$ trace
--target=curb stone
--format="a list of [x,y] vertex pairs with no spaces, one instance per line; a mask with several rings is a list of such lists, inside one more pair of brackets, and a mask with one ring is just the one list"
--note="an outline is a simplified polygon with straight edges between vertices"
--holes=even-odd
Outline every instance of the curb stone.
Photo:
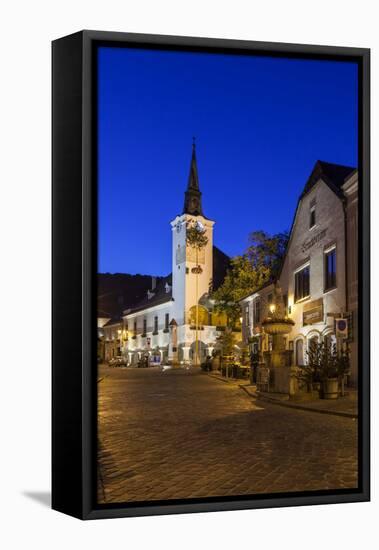
[[249,385],[247,384],[240,384],[237,379],[229,378],[223,378],[216,375],[210,374],[211,373],[206,373],[208,376],[212,378],[223,382],[226,383],[232,384],[241,388],[242,387]]
[[208,376],[214,379],[221,381],[225,383],[230,383],[230,380],[228,379],[219,377],[219,376],[208,373],[207,374]]
[[330,409],[321,409],[310,407],[287,401],[280,400],[261,395],[254,391],[249,390],[247,385],[239,384],[233,380],[222,378],[218,376],[207,373],[210,377],[221,381],[225,383],[233,383],[245,392],[248,396],[253,397],[262,401],[286,407],[310,412],[314,412],[322,414],[326,414],[349,418],[354,419],[358,419],[358,414],[342,411],[337,411]]
[[313,407],[306,406],[295,403],[290,402],[276,399],[261,395],[256,392],[252,392],[247,389],[246,386],[240,385],[239,387],[243,390],[250,396],[266,402],[272,403],[281,406],[301,410],[306,411],[332,415],[356,419],[358,418],[358,414],[344,411],[337,411],[330,409],[320,409]]

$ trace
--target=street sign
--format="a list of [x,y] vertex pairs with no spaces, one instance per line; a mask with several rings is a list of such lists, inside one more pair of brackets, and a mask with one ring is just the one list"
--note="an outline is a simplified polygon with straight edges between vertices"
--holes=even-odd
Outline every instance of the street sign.
[[348,320],[343,318],[338,318],[335,320],[336,326],[336,337],[346,339],[348,336]]

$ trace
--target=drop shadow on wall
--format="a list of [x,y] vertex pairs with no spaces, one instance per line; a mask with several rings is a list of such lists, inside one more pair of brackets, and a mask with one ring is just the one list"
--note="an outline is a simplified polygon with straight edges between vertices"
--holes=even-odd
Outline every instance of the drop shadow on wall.
[[50,507],[51,507],[51,493],[47,491],[23,491],[22,495],[33,500],[43,506]]

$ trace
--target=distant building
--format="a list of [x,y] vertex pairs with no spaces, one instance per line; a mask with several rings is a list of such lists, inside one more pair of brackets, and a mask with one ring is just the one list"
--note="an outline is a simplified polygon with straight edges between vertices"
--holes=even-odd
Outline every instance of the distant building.
[[123,323],[121,318],[114,318],[109,320],[101,327],[98,326],[98,342],[97,349],[98,361],[103,362],[108,362],[113,358],[121,355],[123,343],[125,337],[125,333],[123,330]]
[[[286,348],[293,351],[293,363],[299,365],[304,365],[307,357],[306,353],[312,341],[328,340],[332,343],[336,342],[336,319],[343,318],[348,320],[349,332],[347,341],[351,350],[351,382],[356,385],[358,376],[357,347],[358,272],[357,267],[358,241],[357,236],[357,210],[358,174],[354,168],[318,161],[315,166],[306,184],[298,202],[287,248],[278,281],[283,297],[286,314],[296,323],[287,337]],[[273,288],[272,284],[244,298],[241,302],[243,314],[243,337],[263,351],[269,346],[269,341],[260,324],[267,313]]]
[[[164,278],[160,277],[154,277],[143,275],[134,275],[119,273],[98,273],[97,278],[97,358],[100,363],[107,362],[114,357],[120,354],[125,342],[125,331],[121,314],[126,307],[131,307],[140,302],[150,287],[153,279],[154,287]],[[121,329],[123,334],[122,342],[117,335]]]
[[[199,314],[198,347],[200,360],[203,361],[207,355],[211,355],[218,335],[227,322],[224,316],[215,313],[209,297],[210,290],[217,288],[222,283],[229,265],[229,258],[213,245],[213,230],[215,222],[204,216],[198,174],[195,146],[193,147],[188,184],[185,194],[183,211],[171,221],[172,244],[172,273],[165,278],[161,278],[158,282],[153,277],[151,287],[142,301],[134,307],[125,311],[123,317],[124,326],[127,331],[128,339],[122,350],[131,364],[136,364],[141,357],[149,354],[150,360],[180,362],[189,362],[194,359],[195,341],[195,320],[196,304],[199,304]],[[199,252],[197,263],[195,249],[187,244],[187,228],[194,223],[200,224],[208,239],[206,246]],[[201,273],[195,274],[196,265],[200,265]]]

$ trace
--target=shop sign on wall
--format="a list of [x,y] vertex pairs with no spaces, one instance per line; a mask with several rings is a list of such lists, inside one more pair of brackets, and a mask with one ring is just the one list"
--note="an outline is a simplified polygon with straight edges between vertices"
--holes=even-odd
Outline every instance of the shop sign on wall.
[[323,298],[316,300],[304,305],[303,314],[303,325],[307,325],[316,323],[323,322]]

